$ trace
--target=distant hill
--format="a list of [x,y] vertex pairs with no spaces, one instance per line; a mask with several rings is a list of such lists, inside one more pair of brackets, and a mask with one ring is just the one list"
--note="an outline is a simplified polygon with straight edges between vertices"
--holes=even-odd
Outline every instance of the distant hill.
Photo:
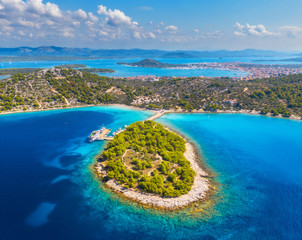
[[146,58],[153,57],[160,57],[168,52],[160,50],[158,50],[127,49],[103,49],[97,50],[85,48],[69,48],[61,47],[49,46],[47,47],[41,47],[33,48],[29,47],[9,48],[0,48],[0,56],[20,56],[24,57],[35,56],[51,56],[55,57],[64,56],[71,56],[89,58],[135,58],[142,57]]
[[180,64],[174,64],[164,63],[151,59],[145,59],[138,62],[119,62],[116,64],[131,66],[137,67],[154,68],[161,68],[178,67],[182,67],[186,65]]
[[174,51],[156,50],[134,49],[100,49],[78,48],[73,48],[50,46],[44,46],[35,48],[29,47],[5,48],[0,48],[0,60],[5,56],[9,56],[16,59],[23,59],[27,61],[34,58],[39,60],[55,58],[56,59],[60,59],[64,57],[72,57],[84,59],[109,58],[179,58],[192,58],[196,57],[200,58],[207,57],[219,58],[224,57],[264,57],[287,56],[291,54],[282,52],[248,49],[240,51],[229,51],[225,50],[211,51]]
[[165,54],[161,57],[164,58],[196,58],[197,56],[190,54],[189,54],[185,52],[170,52]]

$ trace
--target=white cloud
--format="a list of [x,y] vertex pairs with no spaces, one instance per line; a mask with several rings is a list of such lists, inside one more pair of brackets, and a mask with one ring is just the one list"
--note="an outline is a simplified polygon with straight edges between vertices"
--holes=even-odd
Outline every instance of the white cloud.
[[138,32],[134,32],[133,36],[134,36],[135,39],[141,39],[142,37],[140,33]]
[[35,25],[36,24],[30,21],[28,21],[24,19],[19,18],[16,22],[17,24],[18,25],[26,27],[34,27]]
[[152,32],[149,32],[149,37],[153,39],[156,39],[156,35]]
[[223,36],[224,34],[222,32],[217,30],[218,31],[210,32],[206,33],[205,36],[207,38],[219,38]]
[[152,22],[146,22],[144,26],[141,25],[124,12],[118,9],[111,9],[103,5],[96,6],[95,12],[88,12],[84,9],[68,10],[63,10],[57,5],[46,0],[10,0],[0,0],[0,42],[9,45],[12,40],[20,39],[20,45],[37,43],[50,44],[66,44],[66,39],[74,39],[75,44],[84,45],[88,43],[94,43],[94,47],[102,41],[107,42],[120,41],[118,42],[144,43],[142,40],[146,39],[151,42],[168,42],[186,43],[192,41],[199,41],[203,39],[222,36],[220,32],[202,33],[195,29],[196,34],[180,31],[176,25],[166,25],[162,22],[156,23]]
[[178,31],[178,27],[173,25],[168,25],[170,26],[166,26],[165,29],[166,30],[172,33],[176,33]]
[[19,35],[23,36],[27,35],[22,31],[21,30],[17,33],[19,33]]
[[72,24],[75,26],[80,26],[81,24],[82,23],[78,21],[74,21]]
[[70,32],[66,31],[64,31],[63,34],[64,37],[69,38],[73,38],[74,36],[74,34]]
[[271,32],[267,30],[265,26],[261,24],[255,25],[249,25],[248,23],[244,25],[241,24],[237,22],[234,26],[238,30],[234,32],[235,37],[236,36],[257,36],[259,37],[276,35],[276,33]]
[[[105,6],[101,5],[96,8],[99,17],[92,12],[87,12],[83,9],[79,9],[75,11],[62,11],[59,6],[53,3],[40,0],[0,0],[0,31],[2,35],[21,36],[28,36],[27,41],[35,35],[35,40],[42,42],[60,39],[78,37],[78,40],[84,42],[97,41],[101,35],[103,40],[118,39],[142,39],[149,35],[150,30],[146,30],[130,17],[123,12],[117,9],[111,10]],[[9,38],[0,38],[0,41],[4,40],[9,42]],[[26,37],[22,40],[26,41]]]
[[26,4],[21,0],[2,0],[2,3],[3,9],[7,9],[5,10],[10,11],[12,9],[16,9],[18,11],[22,11],[26,8]]
[[245,27],[246,26],[239,24],[241,23],[236,22],[234,26],[235,27],[239,29],[239,30],[243,30]]
[[83,19],[87,19],[87,14],[84,10],[80,9],[78,9],[78,10],[74,12],[74,14],[75,16],[80,18]]
[[89,19],[93,22],[98,22],[99,18],[96,16],[92,14],[94,13],[89,12],[88,15]]
[[125,13],[117,9],[112,10],[110,9],[107,10],[107,7],[99,4],[97,13],[101,16],[105,16],[105,22],[112,26],[129,25],[129,26],[133,25],[137,25],[137,23],[132,21],[130,17],[125,15]]
[[238,31],[235,31],[233,34],[236,36],[242,37],[246,36],[246,34],[242,32]]
[[104,31],[100,31],[99,34],[99,36],[109,36],[109,34],[108,33]]
[[43,4],[42,0],[29,0],[25,3],[24,4],[28,10],[31,10],[40,15],[44,15],[43,14],[53,17],[58,17],[58,18],[62,17],[62,15],[61,11],[57,5],[52,3],[48,2],[45,4]]

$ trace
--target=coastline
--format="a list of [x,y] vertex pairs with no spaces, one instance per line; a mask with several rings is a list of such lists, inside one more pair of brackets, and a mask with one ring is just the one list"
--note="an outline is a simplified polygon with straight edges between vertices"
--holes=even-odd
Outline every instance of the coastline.
[[[180,109],[175,109],[171,110],[164,110],[164,114],[161,115],[163,115],[167,113],[177,113],[188,114],[186,113],[192,114],[196,113],[215,114],[242,114],[255,115],[267,117],[286,119],[302,121],[302,117],[296,116],[297,115],[292,115],[289,117],[284,117],[280,115],[276,116],[271,115],[270,113],[265,115],[260,113],[259,111],[253,110],[242,110],[238,111],[228,110],[217,110],[216,112],[194,109],[191,111],[184,110]],[[45,111],[61,110],[68,109],[87,108],[92,107],[118,107],[141,111],[147,111],[155,113],[159,111],[158,110],[154,110],[143,108],[137,106],[122,104],[100,104],[98,105],[78,105],[66,107],[48,108],[44,109],[40,109],[20,110],[12,111],[0,112],[0,116],[3,115],[13,114],[24,113],[40,112]]]
[[30,113],[39,112],[50,111],[61,110],[74,109],[83,108],[102,107],[115,107],[126,108],[134,110],[142,111],[156,112],[155,110],[151,110],[138,107],[130,105],[120,104],[101,104],[97,105],[78,105],[66,107],[49,108],[41,109],[22,110],[10,111],[0,112],[0,115],[18,114],[21,113]]
[[[190,191],[188,193],[178,197],[173,198],[169,198],[161,197],[157,195],[148,193],[144,193],[134,189],[130,189],[124,188],[117,184],[116,180],[110,180],[104,184],[104,188],[105,187],[110,189],[121,197],[132,202],[135,202],[144,207],[170,211],[182,209],[191,206],[192,204],[206,200],[212,191],[211,190],[213,189],[211,181],[209,180],[210,176],[209,172],[205,169],[200,160],[199,155],[193,143],[189,142],[186,138],[184,138],[186,142],[186,150],[184,154],[185,158],[190,162],[192,168],[196,173],[193,184]],[[102,179],[106,172],[102,164],[98,162],[93,164],[94,172],[97,176],[97,179]],[[177,134],[177,133],[166,127],[164,127],[168,130]]]
[[176,110],[165,110],[165,113],[180,113],[185,114],[187,113],[192,114],[196,113],[213,114],[244,114],[260,116],[276,118],[280,118],[285,119],[302,121],[302,117],[296,116],[297,115],[292,115],[289,117],[284,117],[280,115],[276,116],[270,115],[272,114],[267,114],[265,115],[260,113],[260,111],[252,110],[254,111],[248,110],[242,110],[238,111],[228,110],[217,110],[216,112],[200,110],[195,109],[191,111],[183,110],[180,109]]

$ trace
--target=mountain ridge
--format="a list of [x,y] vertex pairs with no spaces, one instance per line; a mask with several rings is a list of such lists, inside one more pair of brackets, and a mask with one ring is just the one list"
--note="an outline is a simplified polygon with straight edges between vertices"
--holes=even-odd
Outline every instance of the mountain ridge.
[[227,57],[270,57],[296,55],[292,53],[280,52],[269,50],[261,50],[249,49],[233,51],[226,50],[204,51],[196,51],[180,50],[174,51],[151,49],[137,49],[139,48],[131,49],[101,49],[79,48],[74,48],[51,46],[30,47],[22,46],[23,47],[9,48],[0,48],[0,56],[22,56],[26,57],[33,56],[53,56],[57,57],[62,56],[70,56],[88,58],[193,58],[212,57],[216,58]]

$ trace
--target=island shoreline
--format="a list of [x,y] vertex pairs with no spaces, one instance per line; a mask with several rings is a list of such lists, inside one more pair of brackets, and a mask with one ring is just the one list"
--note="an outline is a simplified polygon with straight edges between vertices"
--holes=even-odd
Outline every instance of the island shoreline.
[[116,194],[125,200],[137,203],[142,206],[147,208],[151,208],[157,210],[171,211],[184,209],[189,207],[195,204],[203,202],[210,199],[216,189],[214,182],[212,180],[215,175],[208,168],[203,160],[202,161],[201,153],[197,150],[195,145],[186,137],[185,137],[177,131],[172,130],[165,126],[166,129],[179,135],[185,139],[186,145],[185,157],[191,164],[192,169],[196,172],[193,185],[188,193],[178,197],[170,198],[161,197],[157,195],[148,193],[141,192],[133,189],[126,189],[119,185],[113,180],[110,180],[105,183],[101,180],[104,175],[104,169],[101,163],[97,162],[97,158],[104,151],[104,147],[101,151],[95,158],[95,160],[92,165],[94,170],[93,172],[98,180],[99,180],[101,185],[107,189],[111,190]]
[[[25,110],[21,110],[11,111],[0,112],[0,116],[3,115],[17,114],[24,113],[32,113],[37,112],[52,111],[59,110],[78,109],[82,108],[103,107],[115,107],[126,108],[139,111],[146,111],[155,113],[159,111],[160,110],[155,110],[143,108],[137,106],[122,104],[100,104],[98,105],[82,105],[67,107],[48,108],[44,109]],[[301,117],[294,115],[289,116],[291,117],[276,116],[262,114],[258,111],[244,110],[236,111],[228,110],[208,111],[193,109],[192,111],[182,110],[177,110],[173,109],[175,110],[164,110],[165,114],[173,113],[182,114],[216,114],[240,114],[253,115],[273,118],[293,120],[302,121],[302,117]]]

